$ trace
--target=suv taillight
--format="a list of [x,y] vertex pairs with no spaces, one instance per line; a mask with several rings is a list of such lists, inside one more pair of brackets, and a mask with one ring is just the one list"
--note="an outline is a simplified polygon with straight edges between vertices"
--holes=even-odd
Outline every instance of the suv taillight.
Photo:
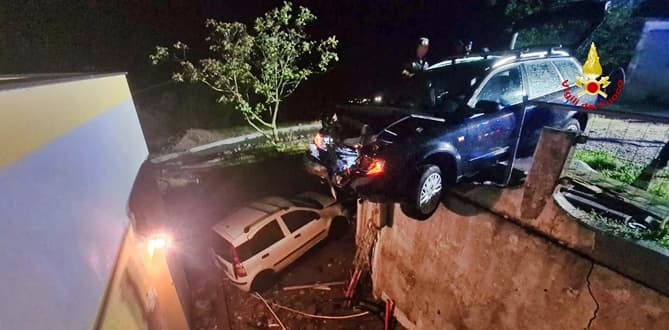
[[248,275],[247,274],[246,270],[239,260],[236,249],[232,246],[233,266],[234,274],[236,278],[240,277],[244,277]]
[[367,175],[375,175],[382,174],[384,171],[385,163],[383,160],[379,159],[372,159],[370,164],[368,168],[367,169]]

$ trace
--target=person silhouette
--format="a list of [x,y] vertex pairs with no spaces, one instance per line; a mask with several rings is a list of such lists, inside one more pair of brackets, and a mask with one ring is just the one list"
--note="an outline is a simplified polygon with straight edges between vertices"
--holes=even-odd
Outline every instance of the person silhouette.
[[429,65],[426,59],[426,56],[429,50],[429,39],[425,37],[419,38],[419,43],[416,49],[416,57],[409,63],[405,66],[402,72],[404,76],[412,77],[418,72],[428,70]]

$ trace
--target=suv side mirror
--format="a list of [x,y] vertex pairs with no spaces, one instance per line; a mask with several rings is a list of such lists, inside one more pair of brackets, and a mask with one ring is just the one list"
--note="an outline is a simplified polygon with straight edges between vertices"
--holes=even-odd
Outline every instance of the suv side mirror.
[[502,105],[497,102],[486,100],[481,100],[476,103],[475,108],[475,109],[480,110],[480,112],[487,114],[491,113],[495,113],[501,110],[502,109]]

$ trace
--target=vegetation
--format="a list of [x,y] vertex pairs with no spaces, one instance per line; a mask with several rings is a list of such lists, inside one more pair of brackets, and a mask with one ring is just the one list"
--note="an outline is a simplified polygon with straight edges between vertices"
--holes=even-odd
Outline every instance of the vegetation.
[[[664,248],[669,249],[669,222],[665,223],[661,229],[656,231],[637,229],[632,228],[621,222],[604,216],[594,212],[588,212],[583,219],[583,220],[592,226],[617,236],[633,240],[642,240],[652,242]],[[635,166],[623,163],[610,152],[601,150],[594,151],[576,150],[573,158],[583,161],[595,170],[610,178],[614,179],[625,184],[631,184],[642,170],[641,166]],[[648,192],[655,195],[669,200],[669,171],[658,172],[649,186]]]
[[588,212],[583,219],[587,224],[614,235],[617,236],[632,240],[643,240],[652,242],[664,248],[669,249],[669,224],[665,224],[664,227],[657,231],[653,231],[640,229],[633,229],[621,222],[601,215],[594,212]]
[[273,145],[277,145],[280,141],[277,129],[277,119],[281,104],[301,83],[314,74],[326,71],[330,64],[338,60],[335,50],[339,41],[333,36],[319,41],[311,40],[304,29],[317,18],[304,6],[294,11],[291,3],[285,1],[282,7],[273,9],[255,20],[252,31],[244,24],[238,22],[228,23],[211,19],[206,21],[206,25],[211,31],[206,39],[212,56],[193,63],[187,59],[188,46],[180,41],[174,44],[171,51],[164,47],[157,47],[156,52],[150,57],[154,65],[169,59],[177,62],[179,67],[172,77],[177,82],[198,82],[204,84],[217,93],[217,102],[226,103],[239,112],[251,127],[265,136]]
[[[576,45],[575,54],[578,58],[585,59],[591,42],[595,41],[601,56],[600,61],[606,72],[619,67],[626,67],[633,55],[640,34],[643,21],[635,12],[638,6],[635,2],[626,0],[613,1],[603,21],[595,29],[580,45]],[[558,43],[569,44],[584,37],[586,25],[583,19],[570,19],[556,23],[548,23],[541,26],[529,28],[521,32],[516,44],[518,48],[534,45],[553,45]],[[570,0],[558,0],[554,1],[538,0],[508,0],[505,7],[505,14],[513,20],[517,20],[546,11],[553,7],[574,3]]]
[[578,58],[585,58],[587,54],[591,41],[596,41],[600,57],[601,65],[608,70],[612,70],[617,67],[621,67],[626,68],[634,55],[636,46],[642,29],[643,19],[635,15],[635,7],[626,1],[613,5],[602,23],[582,45],[577,50]]
[[[642,171],[642,167],[633,165],[625,164],[618,159],[610,152],[601,150],[593,151],[577,150],[574,154],[574,158],[583,161],[595,170],[610,178],[614,179],[626,184],[632,184]],[[662,171],[657,174],[650,184],[647,191],[652,194],[669,200],[669,173]]]

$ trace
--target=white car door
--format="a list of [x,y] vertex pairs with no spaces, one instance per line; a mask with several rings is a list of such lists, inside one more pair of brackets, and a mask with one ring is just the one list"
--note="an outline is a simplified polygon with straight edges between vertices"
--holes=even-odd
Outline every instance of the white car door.
[[291,253],[291,241],[287,239],[277,219],[275,218],[267,223],[259,229],[249,235],[249,240],[241,245],[237,247],[237,252],[243,261],[242,263],[248,272],[250,276],[254,276],[260,272],[267,269],[275,269],[274,265]]
[[293,252],[283,260],[279,261],[279,267],[283,268],[294,261],[326,237],[328,229],[326,220],[320,218],[320,213],[307,209],[297,208],[286,211],[281,217],[289,233],[286,240],[292,240],[292,248]]

